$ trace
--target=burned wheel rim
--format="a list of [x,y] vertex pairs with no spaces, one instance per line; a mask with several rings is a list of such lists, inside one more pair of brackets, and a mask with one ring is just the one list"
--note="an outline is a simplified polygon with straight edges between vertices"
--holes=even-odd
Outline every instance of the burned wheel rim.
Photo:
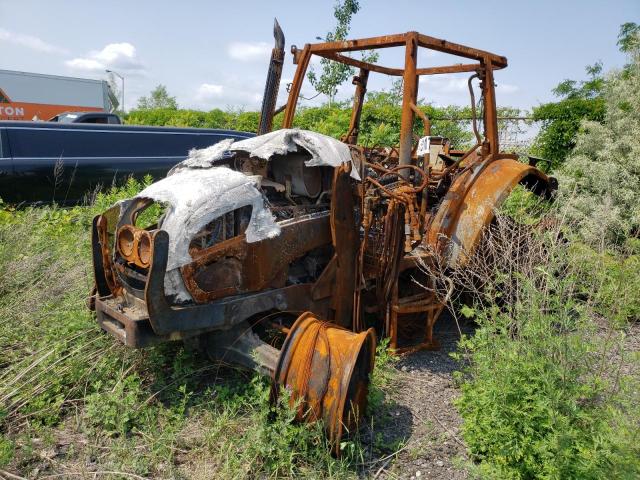
[[281,386],[291,391],[290,402],[291,406],[297,405],[297,419],[305,421],[323,420],[333,451],[340,454],[340,442],[344,434],[354,430],[366,409],[369,377],[374,365],[376,339],[373,328],[357,334],[331,323],[317,319],[312,313],[308,312],[300,316],[293,325],[284,343],[274,376],[274,401]]

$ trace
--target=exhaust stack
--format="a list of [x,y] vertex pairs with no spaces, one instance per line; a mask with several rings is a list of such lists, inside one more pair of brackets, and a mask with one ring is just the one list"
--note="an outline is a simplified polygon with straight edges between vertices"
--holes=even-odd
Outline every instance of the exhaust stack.
[[285,39],[284,34],[277,20],[278,19],[274,19],[274,33],[275,45],[272,52],[265,88],[262,105],[260,121],[257,134],[260,135],[272,131],[272,125],[280,83],[284,59],[284,54]]

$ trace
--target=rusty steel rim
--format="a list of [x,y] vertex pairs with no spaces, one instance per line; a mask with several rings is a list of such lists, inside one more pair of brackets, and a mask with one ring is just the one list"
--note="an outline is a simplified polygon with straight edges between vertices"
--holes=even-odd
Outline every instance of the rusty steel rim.
[[285,340],[274,376],[274,394],[271,399],[276,400],[279,387],[287,388],[290,392],[290,406],[297,406],[297,419],[310,422],[322,419],[335,455],[340,455],[340,441],[344,433],[353,430],[366,409],[369,377],[374,365],[376,339],[373,328],[357,334],[329,322],[319,320],[311,312],[306,312],[297,319]]

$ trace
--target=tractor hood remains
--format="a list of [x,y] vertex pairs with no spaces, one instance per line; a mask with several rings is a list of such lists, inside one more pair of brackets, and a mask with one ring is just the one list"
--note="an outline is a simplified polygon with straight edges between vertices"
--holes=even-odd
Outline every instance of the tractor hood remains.
[[[247,175],[224,166],[215,166],[222,160],[230,156],[229,151],[247,152],[250,156],[268,160],[275,155],[283,155],[303,149],[312,156],[305,164],[309,167],[326,166],[335,167],[352,161],[348,146],[326,135],[298,129],[286,129],[234,143],[232,139],[225,140],[208,148],[191,150],[187,159],[172,168],[167,177],[151,185],[132,198],[121,202],[121,214],[118,227],[128,223],[141,205],[151,200],[166,205],[166,210],[157,227],[169,233],[169,252],[165,285],[165,293],[179,303],[192,300],[177,269],[194,261],[189,252],[189,245],[194,236],[206,225],[228,212],[248,205],[252,205],[252,215],[245,233],[247,244],[279,236],[280,228],[270,210],[266,207],[260,186],[262,178],[256,175]],[[357,169],[351,168],[351,177],[359,179]]]

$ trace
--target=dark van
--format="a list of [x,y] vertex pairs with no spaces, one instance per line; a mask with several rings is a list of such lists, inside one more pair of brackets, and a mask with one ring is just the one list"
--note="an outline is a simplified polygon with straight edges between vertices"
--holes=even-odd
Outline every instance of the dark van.
[[162,178],[171,167],[186,158],[190,149],[208,147],[226,138],[239,140],[251,137],[256,134],[225,130],[113,125],[35,122],[0,121],[0,198],[7,203],[57,202],[63,204],[77,203],[97,187],[119,183],[130,176],[141,178],[148,174],[156,179]]

